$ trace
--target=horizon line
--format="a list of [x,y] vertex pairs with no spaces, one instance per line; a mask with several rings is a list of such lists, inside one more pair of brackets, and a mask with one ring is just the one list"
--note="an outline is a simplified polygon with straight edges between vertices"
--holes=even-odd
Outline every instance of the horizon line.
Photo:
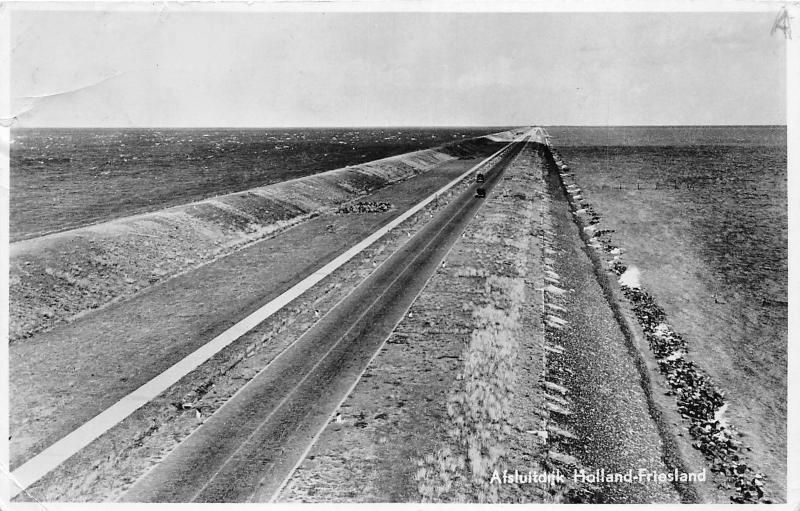
[[465,125],[346,125],[304,126],[300,125],[274,126],[234,126],[229,125],[219,126],[208,125],[198,126],[71,126],[67,125],[51,126],[10,126],[9,130],[22,129],[405,129],[422,128],[426,129],[447,128],[467,129],[472,128],[476,129],[489,128],[517,128],[531,126],[537,126],[553,128],[566,127],[601,128],[636,127],[646,128],[651,127],[782,127],[787,127],[787,123],[767,124],[752,124],[537,124]]

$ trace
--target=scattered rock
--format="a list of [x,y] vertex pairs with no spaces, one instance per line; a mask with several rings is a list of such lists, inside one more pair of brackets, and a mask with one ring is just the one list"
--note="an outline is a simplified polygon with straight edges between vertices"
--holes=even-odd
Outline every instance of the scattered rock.
[[[639,271],[633,267],[629,268],[618,259],[623,250],[604,241],[603,249],[615,256],[610,265],[611,272],[619,276],[621,290],[631,304],[635,315],[656,358],[660,372],[664,374],[672,390],[668,393],[676,396],[679,411],[683,417],[691,422],[689,430],[695,440],[692,445],[703,453],[709,461],[713,472],[723,474],[736,490],[736,494],[730,497],[735,503],[767,503],[763,498],[764,475],[757,473],[751,477],[752,469],[738,457],[742,443],[736,439],[737,434],[723,417],[726,406],[723,394],[705,374],[690,360],[685,357],[687,350],[686,341],[669,326],[665,313],[652,296],[641,288],[639,281]],[[615,231],[607,229],[596,230],[593,225],[599,223],[600,217],[588,204],[582,202],[577,205],[576,219],[592,240]],[[566,190],[575,192],[578,186],[574,184],[565,184]],[[577,202],[578,196],[572,195],[573,203]]]
[[388,211],[393,208],[391,203],[381,202],[366,201],[364,202],[359,202],[342,206],[336,211],[341,214],[358,213],[379,213]]

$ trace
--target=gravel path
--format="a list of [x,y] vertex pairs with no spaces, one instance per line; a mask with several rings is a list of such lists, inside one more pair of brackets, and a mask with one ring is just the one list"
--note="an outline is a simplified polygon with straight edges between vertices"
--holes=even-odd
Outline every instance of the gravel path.
[[[551,197],[550,204],[554,269],[560,278],[559,286],[565,290],[561,305],[565,310],[558,316],[567,322],[563,329],[550,329],[547,338],[562,348],[564,352],[548,354],[549,363],[562,367],[566,375],[563,382],[571,397],[570,415],[565,414],[564,422],[579,439],[567,452],[580,461],[588,474],[603,468],[607,473],[645,470],[649,472],[668,473],[672,471],[662,460],[662,446],[657,427],[651,417],[646,397],[631,349],[617,323],[594,273],[594,268],[588,256],[556,176],[550,175],[549,180]],[[595,502],[636,503],[676,503],[681,497],[671,483],[621,483],[598,484],[590,499]]]

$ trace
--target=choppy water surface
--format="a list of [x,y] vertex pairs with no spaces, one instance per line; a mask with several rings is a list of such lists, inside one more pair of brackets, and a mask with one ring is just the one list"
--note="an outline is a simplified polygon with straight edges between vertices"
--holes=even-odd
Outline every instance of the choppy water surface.
[[12,241],[219,195],[434,146],[451,141],[501,131],[498,127],[481,128],[304,129],[13,129],[10,156],[11,176],[11,235]]
[[748,449],[749,464],[768,475],[767,487],[773,500],[785,500],[786,436],[788,281],[787,170],[786,128],[782,126],[752,127],[580,128],[551,128],[552,141],[574,171],[588,201],[597,209],[604,227],[618,230],[611,237],[626,250],[625,262],[641,267],[645,286],[666,309],[670,323],[687,339],[690,355],[724,393],[731,406],[726,413]]
[[788,258],[787,173],[786,128],[781,126],[733,127],[632,127],[612,128],[558,127],[549,129],[554,145],[561,147],[574,165],[601,175],[607,186],[631,189],[639,187],[643,194],[655,192],[667,194],[681,205],[681,210],[691,221],[693,229],[684,235],[692,238],[703,255],[728,281],[758,292],[759,298],[786,303]]

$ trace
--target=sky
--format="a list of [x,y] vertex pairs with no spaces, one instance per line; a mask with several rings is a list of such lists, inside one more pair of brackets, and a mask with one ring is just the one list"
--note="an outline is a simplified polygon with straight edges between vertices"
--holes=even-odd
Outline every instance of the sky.
[[409,126],[786,124],[786,51],[783,36],[769,34],[776,13],[454,13],[196,12],[166,9],[158,12],[92,11],[13,11],[11,17],[11,106],[19,127],[168,127]]

